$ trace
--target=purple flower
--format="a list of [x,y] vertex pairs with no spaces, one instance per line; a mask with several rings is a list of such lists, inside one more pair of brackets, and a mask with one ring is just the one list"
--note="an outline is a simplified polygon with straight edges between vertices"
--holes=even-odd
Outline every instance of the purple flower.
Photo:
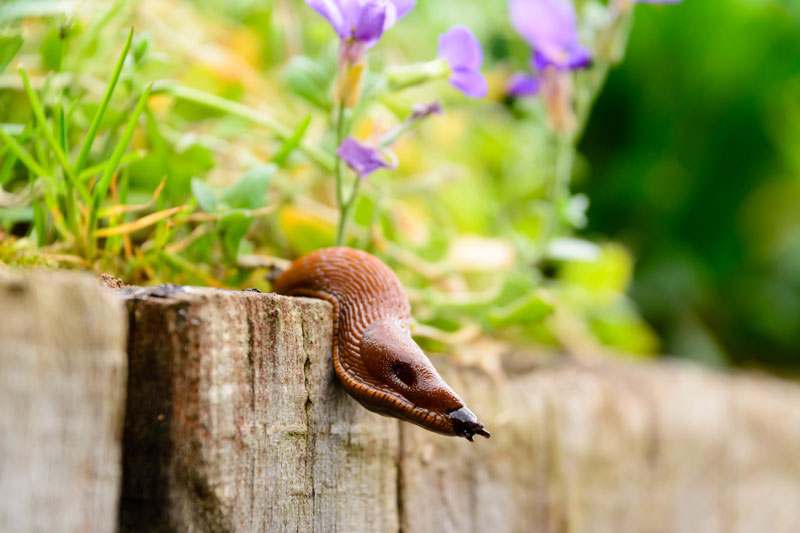
[[360,143],[350,136],[342,142],[337,151],[337,155],[361,178],[365,178],[373,172],[383,168],[388,168],[391,166],[381,157],[381,153],[375,149]]
[[343,55],[353,62],[361,58],[365,50],[371,47],[379,40],[383,33],[394,25],[396,21],[410,11],[415,6],[415,0],[306,0],[307,4],[321,15],[326,18],[338,35],[343,45]]
[[521,73],[515,73],[509,80],[506,87],[506,94],[513,97],[519,97],[532,96],[536,94],[540,91],[541,81],[539,77],[531,74],[519,72]]
[[575,10],[570,0],[510,0],[510,9],[512,22],[517,31],[534,47],[534,62],[537,68],[542,69],[552,66],[560,70],[575,70],[589,66],[592,61],[591,53],[579,43]]
[[485,96],[487,92],[487,82],[480,72],[483,59],[483,54],[479,41],[469,29],[463,26],[456,26],[440,36],[438,55],[447,62],[451,69],[450,83],[466,95],[477,98]]

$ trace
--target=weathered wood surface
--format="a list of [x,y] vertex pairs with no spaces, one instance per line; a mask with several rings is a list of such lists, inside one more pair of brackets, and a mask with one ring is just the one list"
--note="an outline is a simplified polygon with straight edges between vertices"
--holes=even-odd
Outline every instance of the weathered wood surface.
[[328,303],[247,292],[227,292],[205,289],[160,288],[129,291],[130,335],[130,376],[125,435],[124,480],[121,513],[122,531],[270,532],[283,531],[397,531],[399,522],[397,498],[398,422],[372,415],[356,405],[334,382],[330,359],[331,335],[331,309]]
[[492,439],[471,444],[461,439],[447,438],[367,412],[345,395],[333,380],[330,358],[330,306],[321,302],[250,293],[158,289],[136,292],[131,300],[131,382],[122,517],[125,530],[237,531],[576,532],[795,532],[800,521],[800,388],[773,380],[725,376],[687,366],[561,363],[547,367],[508,371],[509,379],[500,384],[476,370],[456,369],[438,361],[445,375],[494,433]]
[[115,296],[98,285],[90,276],[69,273],[35,272],[23,274],[0,270],[0,493],[0,531],[17,533],[36,532],[111,532],[115,530],[121,472],[120,451],[125,379],[125,319],[123,307]]
[[437,361],[438,367],[492,431],[492,440],[473,443],[441,436],[364,411],[335,384],[330,361],[330,306],[323,302],[252,293],[183,288],[127,289],[116,292],[127,300],[129,371],[124,438],[122,498],[119,502],[119,444],[125,373],[123,304],[84,276],[58,273],[18,275],[0,272],[0,491],[0,531],[111,531],[117,521],[122,531],[169,531],[524,532],[796,532],[800,523],[800,387],[772,379],[718,374],[683,365],[563,362],[534,369],[532,360],[516,361],[501,383],[477,370]]
[[475,371],[443,371],[447,379],[464,394],[493,434],[491,441],[471,446],[438,438],[416,428],[402,427],[402,531],[475,532],[710,533],[794,533],[800,530],[800,387],[766,379],[726,376],[684,365],[626,365],[607,362],[595,366],[570,364],[532,370],[500,385]]

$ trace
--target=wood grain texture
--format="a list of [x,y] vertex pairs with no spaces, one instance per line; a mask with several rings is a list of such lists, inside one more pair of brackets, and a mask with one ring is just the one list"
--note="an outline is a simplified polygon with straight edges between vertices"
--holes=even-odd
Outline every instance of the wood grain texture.
[[[677,364],[573,363],[509,370],[510,379],[499,384],[480,372],[435,361],[444,376],[478,407],[496,431],[491,440],[473,444],[444,437],[367,412],[346,395],[334,380],[331,359],[331,307],[325,302],[252,293],[164,287],[152,289],[123,289],[128,308],[130,367],[125,424],[124,479],[119,522],[121,531],[287,531],[524,532],[795,532],[800,517],[800,386],[772,379],[721,374]],[[109,532],[116,528],[120,473],[120,439],[125,376],[123,304],[86,275],[63,273],[13,273],[0,271],[0,306],[5,312],[0,325],[0,532]]]
[[0,269],[0,465],[0,531],[17,533],[36,532],[111,532],[115,530],[121,472],[120,455],[126,362],[125,351],[125,320],[123,307],[116,297],[87,275],[61,272],[37,272],[17,273]]
[[394,531],[398,530],[397,491],[398,422],[372,414],[357,405],[334,381],[331,360],[331,306],[324,302],[265,294],[167,287],[147,290],[128,290],[130,375],[125,436],[123,496],[121,506],[122,531],[273,531]]
[[774,380],[722,375],[688,366],[663,364],[635,366],[606,362],[593,366],[569,364],[531,371],[500,385],[471,370],[455,371],[436,361],[446,379],[464,393],[465,401],[480,407],[486,424],[494,429],[492,439],[471,447],[457,445],[410,426],[402,426],[402,530],[412,532],[502,532],[721,533],[797,532],[800,521],[800,388]]

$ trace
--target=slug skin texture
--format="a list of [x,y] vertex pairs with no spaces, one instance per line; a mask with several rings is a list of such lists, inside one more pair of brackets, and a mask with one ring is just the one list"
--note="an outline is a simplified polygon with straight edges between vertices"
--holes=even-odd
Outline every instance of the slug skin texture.
[[471,441],[474,435],[490,436],[477,418],[442,378],[410,335],[410,304],[396,275],[377,258],[367,253],[344,247],[318,250],[297,260],[275,281],[275,290],[278,294],[316,298],[330,302],[334,307],[333,366],[338,379],[350,395],[369,410],[413,423],[432,431],[446,435],[464,437]]

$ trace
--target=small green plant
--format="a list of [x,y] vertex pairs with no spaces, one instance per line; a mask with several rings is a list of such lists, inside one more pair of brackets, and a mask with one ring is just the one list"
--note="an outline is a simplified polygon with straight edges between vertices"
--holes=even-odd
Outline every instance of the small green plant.
[[[630,279],[630,256],[616,244],[597,245],[571,236],[584,222],[587,199],[569,190],[576,173],[576,145],[608,69],[620,57],[630,20],[630,4],[581,1],[578,17],[567,0],[541,0],[561,9],[536,15],[537,4],[513,1],[512,23],[523,38],[511,31],[506,11],[482,6],[480,15],[443,29],[436,21],[436,8],[397,0],[363,2],[354,24],[341,2],[310,2],[297,4],[298,22],[259,2],[244,2],[229,24],[214,25],[216,40],[203,33],[210,20],[197,14],[209,3],[176,1],[156,20],[134,2],[117,0],[95,19],[28,12],[22,1],[0,14],[0,22],[28,17],[41,25],[27,41],[17,26],[6,24],[0,34],[0,72],[16,62],[33,64],[0,80],[0,132],[0,263],[79,267],[112,273],[132,283],[176,283],[269,289],[267,271],[302,253],[337,244],[363,248],[382,256],[405,280],[429,348],[478,338],[569,347],[603,344],[634,352],[653,352],[656,341],[623,294]],[[512,76],[513,70],[528,69],[531,48],[549,53],[533,73]],[[556,34],[525,25],[555,13],[568,16],[551,22]],[[196,42],[174,36],[170,24],[197,30]],[[482,44],[489,34],[500,40],[485,56]],[[442,0],[449,11],[458,12],[456,0]],[[404,15],[418,17],[424,24],[406,24]],[[136,34],[128,28],[132,19],[143,25]]]
[[[114,182],[121,170],[135,158],[137,154],[128,154],[128,148],[151,91],[151,86],[146,86],[141,92],[127,122],[117,129],[105,134],[117,139],[106,159],[89,165],[91,153],[132,43],[133,33],[131,29],[116,63],[102,99],[85,134],[77,146],[71,147],[69,143],[71,136],[70,111],[61,100],[47,111],[26,70],[20,67],[19,73],[33,116],[34,122],[16,135],[0,128],[0,137],[4,143],[9,159],[8,168],[12,167],[16,159],[28,169],[30,203],[33,214],[33,237],[41,247],[58,241],[65,252],[72,253],[90,262],[100,255],[118,249],[120,241],[107,238],[125,233],[119,229],[120,213],[134,211],[121,206],[102,208],[109,199],[126,197],[125,185]],[[162,212],[149,221],[159,221],[166,213]],[[33,146],[33,152],[24,146],[25,139]],[[102,248],[97,249],[102,239]]]

